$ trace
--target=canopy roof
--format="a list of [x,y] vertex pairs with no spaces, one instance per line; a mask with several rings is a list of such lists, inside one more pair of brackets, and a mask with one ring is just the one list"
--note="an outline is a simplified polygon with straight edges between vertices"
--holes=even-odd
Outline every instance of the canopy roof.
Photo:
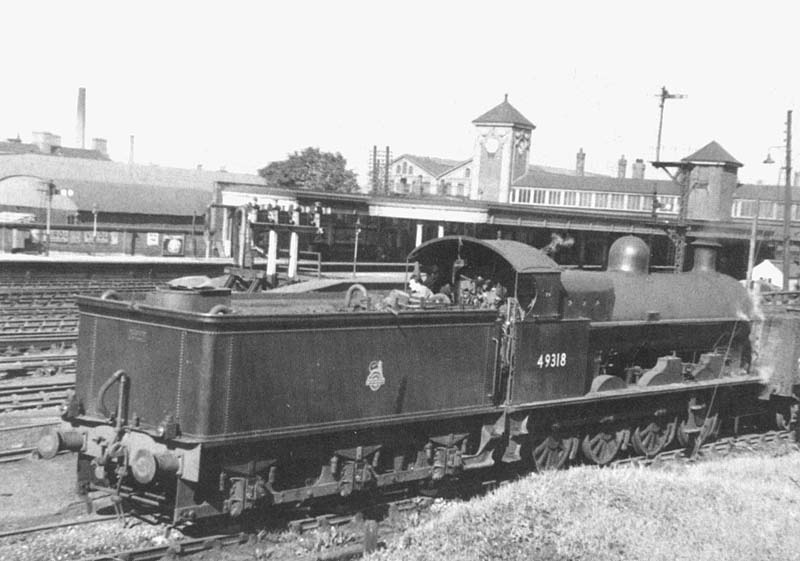
[[516,273],[529,273],[546,270],[559,270],[558,264],[547,256],[541,251],[531,246],[520,242],[509,240],[481,239],[465,236],[446,236],[430,240],[416,247],[408,256],[408,260],[429,264],[459,257],[470,260],[475,260],[485,263],[495,262],[499,258],[506,262]]

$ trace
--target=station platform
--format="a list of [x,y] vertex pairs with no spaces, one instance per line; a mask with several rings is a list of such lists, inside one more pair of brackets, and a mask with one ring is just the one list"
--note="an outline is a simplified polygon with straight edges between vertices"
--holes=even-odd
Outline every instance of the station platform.
[[23,282],[28,279],[32,282],[43,279],[62,278],[90,278],[113,277],[148,278],[162,280],[191,275],[204,275],[212,277],[224,274],[225,268],[232,264],[231,258],[214,258],[170,257],[115,254],[99,254],[91,255],[82,253],[52,252],[48,254],[0,253],[0,282]]

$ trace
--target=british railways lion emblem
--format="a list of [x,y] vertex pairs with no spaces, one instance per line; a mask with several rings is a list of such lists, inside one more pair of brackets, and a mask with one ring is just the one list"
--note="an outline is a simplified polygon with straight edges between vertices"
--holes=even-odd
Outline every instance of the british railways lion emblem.
[[365,384],[374,392],[384,385],[386,381],[383,372],[382,361],[378,360],[376,361],[372,361],[369,365],[369,373]]

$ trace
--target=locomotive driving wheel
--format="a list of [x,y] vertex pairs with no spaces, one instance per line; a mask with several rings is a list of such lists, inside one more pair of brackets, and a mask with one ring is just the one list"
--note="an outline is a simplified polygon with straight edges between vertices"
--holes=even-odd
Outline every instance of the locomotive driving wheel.
[[552,433],[535,440],[531,451],[531,455],[537,471],[539,472],[559,469],[565,465],[573,454],[577,444],[575,437],[561,437]]
[[695,447],[697,448],[706,442],[716,439],[720,429],[721,423],[718,413],[715,413],[706,417],[698,433],[692,433],[692,431],[687,431],[687,420],[683,420],[677,430],[677,439],[681,446],[686,447],[690,445],[692,437],[696,435]]
[[601,466],[610,463],[617,455],[621,449],[625,438],[625,431],[615,430],[611,428],[607,428],[585,435],[581,444],[581,448],[586,459],[593,463]]
[[795,428],[798,420],[798,403],[793,399],[777,399],[773,400],[772,409],[774,416],[774,429],[781,431],[788,431]]
[[651,458],[655,456],[667,447],[672,441],[675,435],[676,429],[678,423],[676,418],[670,418],[658,417],[651,420],[642,422],[636,426],[631,436],[631,442],[636,452],[641,455]]

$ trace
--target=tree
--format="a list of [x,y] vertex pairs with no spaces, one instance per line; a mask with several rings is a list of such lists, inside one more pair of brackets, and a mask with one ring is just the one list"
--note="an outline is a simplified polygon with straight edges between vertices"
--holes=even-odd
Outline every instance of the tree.
[[358,189],[355,173],[351,170],[346,169],[346,159],[339,153],[322,152],[317,148],[309,147],[300,152],[291,153],[286,160],[273,162],[257,172],[272,186],[293,189],[350,193]]

